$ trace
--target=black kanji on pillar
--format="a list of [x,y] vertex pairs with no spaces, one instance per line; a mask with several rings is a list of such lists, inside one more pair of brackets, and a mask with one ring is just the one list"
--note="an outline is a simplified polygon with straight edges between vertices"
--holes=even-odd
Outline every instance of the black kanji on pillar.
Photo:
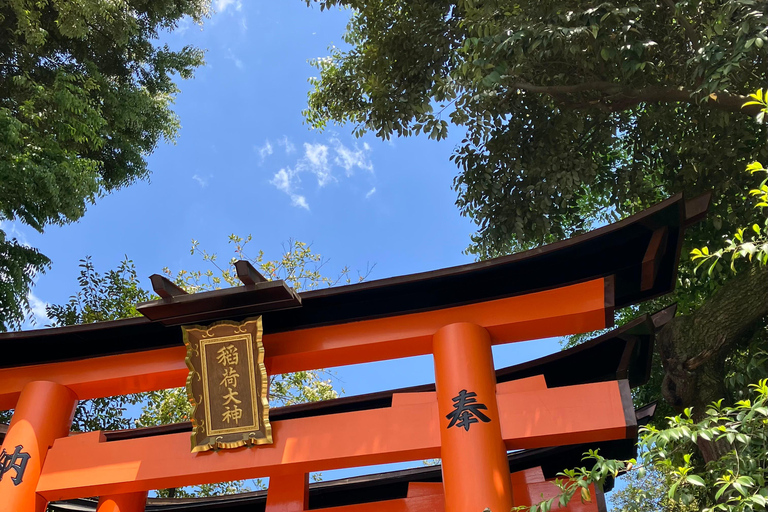
[[22,452],[23,446],[21,445],[17,445],[13,453],[7,453],[4,447],[0,453],[0,480],[1,482],[4,475],[11,470],[15,470],[15,476],[11,478],[12,482],[17,486],[22,483],[22,480],[27,463],[30,457],[29,453]]
[[459,395],[452,399],[454,410],[445,417],[451,421],[447,428],[455,426],[469,430],[471,424],[479,421],[486,422],[491,422],[489,418],[479,410],[487,410],[486,405],[477,402],[475,392],[468,392],[464,389],[459,392]]

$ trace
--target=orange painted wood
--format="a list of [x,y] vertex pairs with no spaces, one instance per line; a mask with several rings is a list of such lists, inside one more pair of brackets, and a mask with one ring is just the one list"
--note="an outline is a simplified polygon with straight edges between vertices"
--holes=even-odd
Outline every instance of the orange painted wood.
[[[17,512],[44,512],[46,508],[46,501],[35,493],[43,466],[49,450],[55,439],[68,435],[77,402],[75,395],[67,388],[56,383],[41,381],[36,381],[27,384],[23,389],[14,414],[3,442],[2,447],[6,454],[14,454],[17,446],[21,447],[20,452],[29,455],[24,471],[20,476],[14,469],[10,469],[0,481],[0,509]],[[17,486],[12,479],[21,476],[21,481]],[[13,461],[16,465],[22,461]]]
[[[501,420],[502,434],[508,450],[522,449],[592,442],[598,439],[594,435],[598,430],[604,435],[603,440],[626,438],[627,425],[622,404],[622,397],[626,404],[631,404],[628,390],[625,397],[621,396],[618,381],[610,381],[601,383],[547,389],[545,392],[535,391],[520,393],[497,395]],[[580,395],[577,390],[585,386],[592,386],[598,384],[614,391],[599,398]],[[539,403],[540,397],[547,397]],[[568,432],[564,439],[563,432]],[[582,427],[590,424],[590,428]]]
[[[445,508],[444,494],[440,494],[421,496],[390,500],[343,506],[318,509],[324,512],[443,512]],[[273,512],[269,510],[265,512]]]
[[546,291],[433,311],[269,335],[264,337],[264,345],[271,374],[322,367],[329,367],[428,354],[432,352],[432,336],[443,326],[459,322],[474,323],[488,330],[494,344],[514,342],[589,331],[605,326],[605,279],[599,279]]
[[[505,394],[543,390],[547,389],[546,382],[543,375],[529,377],[497,384],[496,389],[496,394]],[[437,396],[436,392],[423,392],[419,393],[404,393],[394,394],[392,398],[392,406],[409,405],[431,403],[435,401]]]
[[[515,497],[514,506],[530,506],[560,495],[560,489],[552,482],[546,481],[544,482],[534,483],[519,485],[513,485],[513,493]],[[576,493],[564,508],[559,507],[557,499],[553,505],[552,510],[566,510],[570,512],[598,512],[597,495],[594,485],[592,483],[589,487],[591,501],[582,501],[580,493]]]
[[537,483],[544,482],[545,478],[541,467],[530,468],[522,471],[515,472],[511,474],[511,479],[512,485],[526,485],[532,483]]
[[273,476],[270,478],[265,512],[303,512],[309,509],[308,500],[309,500],[308,473],[292,473],[292,474]]
[[0,410],[14,407],[22,387],[28,382],[36,380],[45,380],[52,381],[70,388],[81,400],[184,386],[189,370],[184,361],[186,354],[185,346],[134,353],[57,363],[14,368],[0,369]]
[[498,383],[496,387],[496,394],[506,394],[542,390],[547,389],[546,381],[544,375],[538,375],[530,377],[524,378],[506,382]]
[[408,486],[407,497],[409,498],[421,496],[439,495],[443,495],[443,486],[442,482],[410,482]]
[[97,505],[96,512],[144,512],[146,507],[148,491],[134,493],[106,496],[100,497]]
[[[47,500],[53,500],[122,493],[240,479],[253,478],[441,457],[437,405],[436,400],[425,403],[273,422],[274,444],[219,452],[190,453],[190,433],[184,433],[108,442],[100,432],[81,434],[56,440],[49,452],[37,489]],[[497,394],[503,437],[508,446],[542,447],[582,442],[625,438],[626,429],[621,393],[618,382],[613,381],[513,394]],[[571,420],[562,420],[564,404],[576,410],[589,410],[591,414],[579,414]],[[624,401],[631,405],[631,398],[627,392]]]
[[[335,512],[445,512],[445,502],[442,482],[429,483],[411,482],[408,488],[408,493],[406,499],[398,499],[369,503],[327,508],[321,510]],[[544,481],[541,468],[537,467],[513,474],[512,481],[521,482],[513,486],[514,490],[519,498],[513,502],[513,506],[530,505],[557,495],[559,490],[553,483]],[[591,501],[582,503],[580,496],[574,496],[567,506],[561,509],[556,503],[552,509],[573,512],[598,512],[597,500],[594,486],[590,486]],[[269,501],[265,512],[282,512],[282,509],[270,508]],[[296,508],[288,512],[306,512],[308,508],[300,509]],[[521,481],[530,478],[535,479],[527,484]],[[272,492],[272,485],[270,480],[270,492]],[[538,475],[542,476],[540,481]]]
[[[265,364],[270,374],[339,366],[428,354],[432,352],[432,335],[442,327],[457,322],[471,322],[486,328],[490,334],[492,343],[499,344],[589,331],[605,327],[605,289],[604,278],[552,290],[434,311],[265,335],[263,341],[266,355]],[[74,361],[13,368],[0,369],[0,409],[13,408],[24,384],[36,380],[48,380],[67,386],[75,392],[80,400],[184,386],[188,370],[184,363],[185,347],[170,348]]]
[[[475,324],[467,323],[453,323],[442,328],[435,334],[433,344],[436,390],[440,424],[442,471],[446,512],[457,512],[490,510],[507,511],[512,508],[512,494],[510,486],[510,475],[506,447],[502,438],[497,401],[497,391],[490,337],[487,330]],[[450,415],[456,413],[455,401],[462,391],[470,394],[472,401],[485,407],[477,412],[485,416],[484,422],[475,417],[475,422],[463,428],[456,418],[449,419]]]

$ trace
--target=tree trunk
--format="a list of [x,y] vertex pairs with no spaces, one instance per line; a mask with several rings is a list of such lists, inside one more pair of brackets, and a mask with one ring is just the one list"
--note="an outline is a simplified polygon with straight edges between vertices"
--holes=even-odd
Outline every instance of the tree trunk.
[[[657,347],[664,369],[664,377],[661,390],[664,399],[679,411],[688,407],[693,408],[693,418],[698,421],[703,417],[707,406],[713,402],[727,397],[725,382],[725,358],[754,332],[768,314],[768,267],[753,265],[727,282],[703,305],[693,313],[676,317],[662,328],[657,336]],[[700,448],[705,461],[716,460],[727,447],[709,444]]]

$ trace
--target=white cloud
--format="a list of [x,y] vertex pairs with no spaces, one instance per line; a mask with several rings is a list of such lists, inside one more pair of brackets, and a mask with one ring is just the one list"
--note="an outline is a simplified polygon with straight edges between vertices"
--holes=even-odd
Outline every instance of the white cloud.
[[174,34],[181,36],[183,36],[191,27],[193,23],[191,19],[187,16],[183,17],[178,23],[176,27],[173,31]]
[[[347,178],[354,175],[355,169],[361,169],[372,173],[374,167],[369,155],[372,150],[368,143],[363,143],[362,148],[357,145],[353,147],[345,146],[338,138],[333,137],[328,144],[320,143],[303,143],[303,153],[292,167],[285,167],[276,172],[270,181],[272,185],[290,197],[292,206],[303,208],[309,211],[309,205],[305,196],[299,193],[302,175],[312,175],[316,181],[318,188],[322,188],[333,182],[338,182],[339,178],[334,174],[333,169],[338,168],[343,169]],[[284,136],[275,143],[285,148],[286,155],[295,151],[295,147],[286,136]],[[271,155],[274,149],[269,141],[263,147],[258,149],[262,159],[267,155]],[[366,194],[365,198],[370,198],[376,191],[375,186]]]
[[207,179],[196,174],[192,176],[192,179],[196,181],[201,187],[201,188],[205,188],[208,184],[208,179]]
[[267,156],[273,155],[273,147],[270,141],[267,139],[262,147],[255,148],[259,154],[261,159],[261,163],[263,163]]
[[298,167],[294,168],[282,168],[275,174],[270,182],[273,185],[279,190],[287,194],[291,199],[291,205],[297,207],[303,208],[309,211],[310,208],[305,196],[294,193],[294,189],[300,182],[299,172]]
[[300,207],[305,209],[309,211],[309,209],[310,209],[305,197],[301,195],[293,194],[291,195],[292,205],[293,206]]
[[296,151],[296,148],[294,144],[290,142],[286,134],[282,138],[277,141],[277,142],[280,146],[284,147],[286,155],[287,154],[291,154]]
[[352,176],[355,167],[372,172],[373,170],[373,165],[367,155],[371,150],[370,146],[365,142],[361,150],[356,144],[353,150],[343,144],[337,139],[333,139],[334,149],[336,156],[334,160],[337,165],[345,169],[347,177]]
[[295,172],[289,168],[287,169],[280,169],[274,176],[270,183],[276,187],[277,189],[290,194],[293,187],[293,183],[292,183]]
[[328,154],[329,150],[328,146],[319,143],[315,144],[304,143],[304,148],[305,152],[302,160],[300,160],[297,166],[300,170],[306,170],[314,174],[317,180],[318,186],[323,187],[332,181],[335,181],[335,177],[331,174],[331,170],[328,159]]
[[226,11],[231,5],[236,11],[240,11],[242,8],[242,4],[241,0],[214,0],[214,8],[217,13],[222,13]]
[[47,324],[50,324],[51,321],[47,315],[46,309],[47,303],[41,300],[31,292],[28,295],[28,299],[32,316],[32,324],[38,327],[41,327]]
[[24,232],[19,229],[16,222],[12,222],[0,220],[0,229],[8,234],[13,238],[15,238],[18,243],[25,247],[29,248],[31,247],[26,236]]
[[226,56],[227,59],[232,60],[236,67],[241,70],[245,68],[245,66],[242,60],[241,60],[236,56],[234,54],[231,49],[228,49],[228,53]]

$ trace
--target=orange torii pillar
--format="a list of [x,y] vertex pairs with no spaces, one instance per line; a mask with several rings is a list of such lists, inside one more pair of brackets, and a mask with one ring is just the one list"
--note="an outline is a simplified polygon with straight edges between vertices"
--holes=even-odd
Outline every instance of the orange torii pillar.
[[147,500],[148,492],[138,492],[107,496],[102,496],[99,500],[97,507],[96,512],[144,512]]
[[508,460],[501,431],[496,394],[496,382],[489,334],[485,328],[469,323],[457,323],[443,327],[433,337],[433,348],[438,409],[440,416],[441,453],[445,504],[445,512],[480,512],[487,508],[494,512],[507,512],[513,507]]
[[55,439],[68,436],[78,398],[69,388],[53,382],[43,381],[34,381],[25,385],[22,390],[0,452],[0,464],[2,464],[2,473],[0,481],[0,493],[3,510],[18,512],[44,512],[48,503],[36,494],[36,490],[45,458],[50,447]]

